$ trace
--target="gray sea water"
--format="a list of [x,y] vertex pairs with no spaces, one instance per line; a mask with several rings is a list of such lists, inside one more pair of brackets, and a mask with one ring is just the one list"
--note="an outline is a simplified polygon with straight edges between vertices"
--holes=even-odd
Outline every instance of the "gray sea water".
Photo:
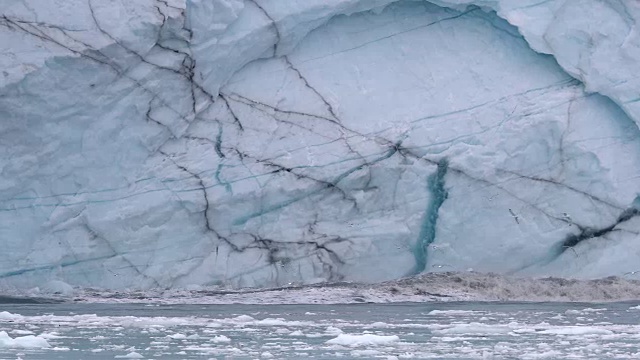
[[56,304],[0,304],[0,359],[104,359],[127,358],[162,359],[328,359],[351,358],[376,359],[607,359],[640,358],[640,308],[637,303],[544,303],[457,302],[453,303],[405,303],[383,304],[317,305],[172,305],[64,303]]

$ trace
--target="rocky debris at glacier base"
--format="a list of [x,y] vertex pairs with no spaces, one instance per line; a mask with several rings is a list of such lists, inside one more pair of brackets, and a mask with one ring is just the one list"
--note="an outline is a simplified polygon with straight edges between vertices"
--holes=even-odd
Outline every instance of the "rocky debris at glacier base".
[[5,248],[0,255],[0,286],[4,288],[67,284],[111,288],[177,288],[193,285],[268,286],[329,281],[384,281],[418,273],[463,270],[589,278],[635,272],[639,250],[640,137],[636,77],[638,35],[633,25],[640,12],[632,3],[575,1],[522,2],[516,5],[502,1],[446,1],[429,2],[389,1],[144,1],[112,3],[85,0],[45,4],[15,1],[1,11],[0,36],[0,233]]
[[193,285],[183,289],[116,290],[76,287],[72,293],[61,294],[38,288],[9,290],[14,296],[0,299],[3,304],[49,304],[73,302],[78,303],[137,303],[161,305],[180,304],[334,304],[477,301],[490,302],[587,302],[594,303],[632,301],[640,298],[640,280],[629,276],[584,280],[553,277],[538,278],[509,276],[492,273],[466,272],[430,272],[407,278],[371,284],[345,282],[304,285],[300,284],[289,284],[279,287],[236,289],[230,287]]

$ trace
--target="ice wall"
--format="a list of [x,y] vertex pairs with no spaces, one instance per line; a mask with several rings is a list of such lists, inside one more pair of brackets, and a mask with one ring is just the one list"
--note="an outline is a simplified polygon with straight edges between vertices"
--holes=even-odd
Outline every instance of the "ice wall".
[[634,25],[640,11],[634,2],[562,1],[434,1],[348,0],[270,1],[57,1],[45,2],[12,1],[0,11],[0,242],[0,285],[27,287],[62,281],[75,285],[114,288],[182,287],[192,284],[228,284],[234,286],[264,286],[338,280],[379,281],[428,271],[473,270],[534,275],[595,277],[635,271],[640,249],[640,137],[637,95],[638,34]]

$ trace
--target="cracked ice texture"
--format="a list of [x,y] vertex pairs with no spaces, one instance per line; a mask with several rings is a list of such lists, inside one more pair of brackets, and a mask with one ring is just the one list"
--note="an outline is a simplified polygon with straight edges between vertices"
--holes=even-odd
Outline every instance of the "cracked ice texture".
[[[22,1],[3,6],[0,22],[0,202],[0,285],[26,287],[58,280],[81,286],[149,288],[223,283],[235,286],[266,286],[334,280],[380,281],[425,271],[466,270],[593,277],[638,270],[640,219],[630,209],[640,189],[640,132],[638,128],[638,34],[634,24],[640,13],[636,2],[560,1],[399,1],[383,0],[233,1]],[[432,186],[444,158],[449,165]],[[585,238],[564,251],[571,238]]]

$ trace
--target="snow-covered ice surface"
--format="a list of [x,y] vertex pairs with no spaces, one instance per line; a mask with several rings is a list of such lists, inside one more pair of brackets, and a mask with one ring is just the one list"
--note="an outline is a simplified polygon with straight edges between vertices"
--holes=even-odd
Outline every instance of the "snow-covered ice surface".
[[76,286],[112,289],[189,288],[195,286],[266,287],[339,281],[379,282],[431,271],[477,271],[523,275],[592,278],[614,275],[635,279],[640,251],[640,80],[638,74],[640,4],[636,1],[554,0],[452,0],[416,1],[372,0],[138,0],[8,0],[0,11],[0,290],[38,289],[72,295]]
[[[327,305],[187,305],[111,304],[3,305],[0,314],[0,325],[11,338],[19,339],[26,336],[43,341],[47,347],[15,347],[0,345],[0,358],[5,359],[178,359],[257,359],[352,358],[375,359],[637,359],[640,355],[640,312],[636,303],[494,303],[464,302],[458,303]],[[6,335],[0,332],[0,342]]]

